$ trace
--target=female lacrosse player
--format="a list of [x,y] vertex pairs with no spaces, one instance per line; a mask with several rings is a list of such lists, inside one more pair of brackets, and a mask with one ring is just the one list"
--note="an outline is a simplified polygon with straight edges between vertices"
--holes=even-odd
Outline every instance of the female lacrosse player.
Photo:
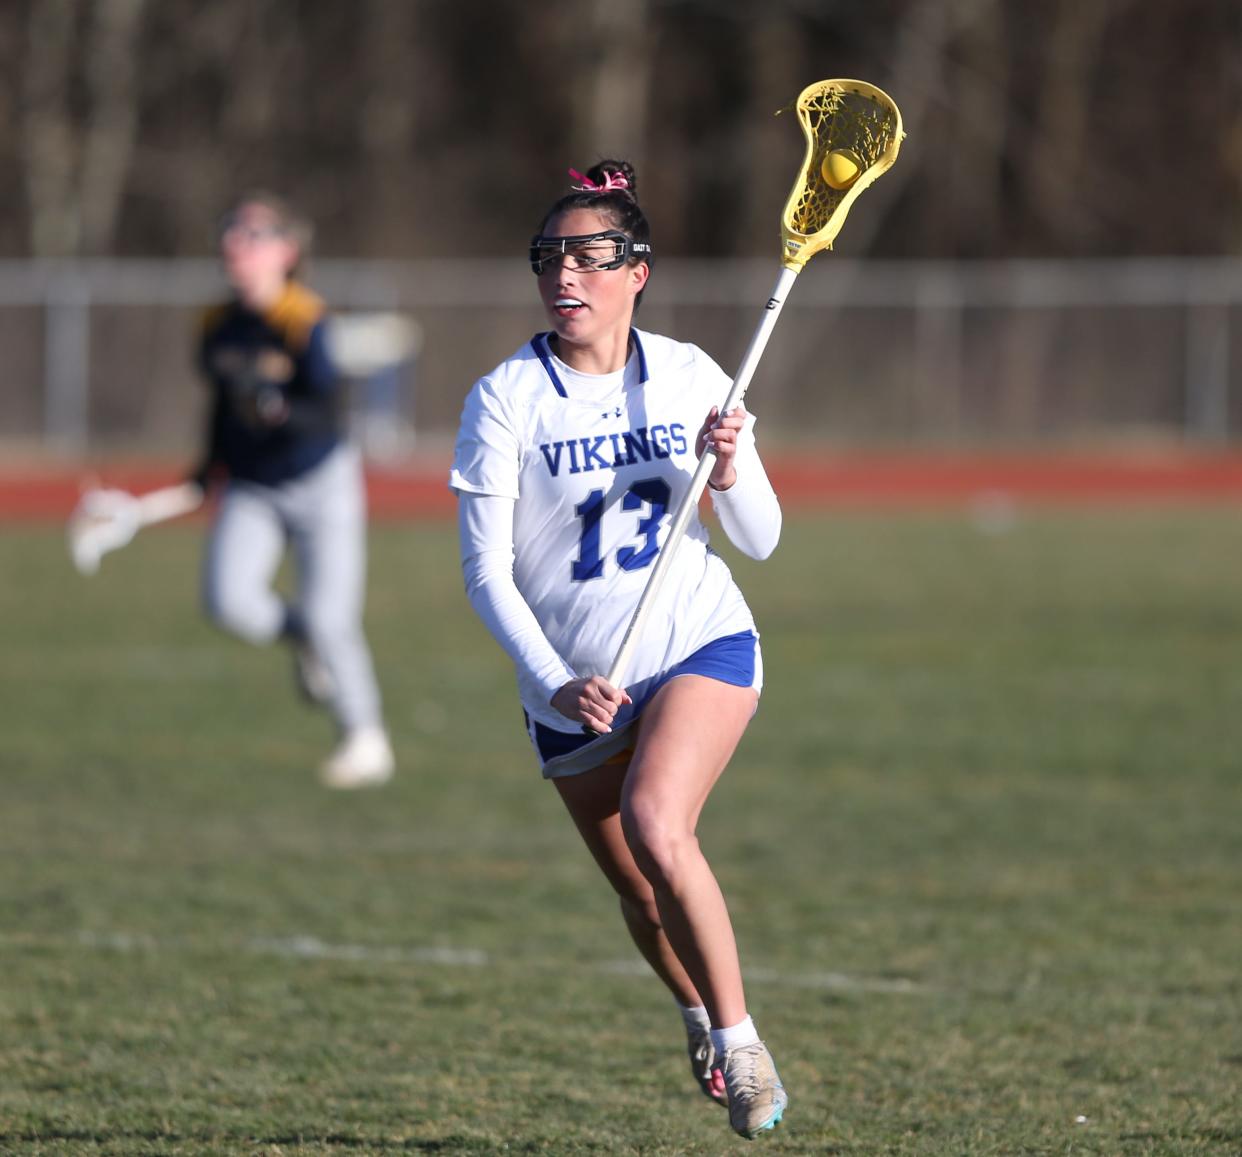
[[[340,728],[340,744],[321,767],[321,778],[329,787],[350,788],[382,783],[392,775],[394,757],[381,719],[379,694],[362,623],[365,576],[365,495],[360,455],[343,439],[341,383],[326,346],[325,304],[296,279],[295,273],[309,242],[309,227],[281,198],[258,192],[241,198],[220,222],[219,248],[233,296],[205,317],[198,362],[212,388],[207,450],[195,478],[204,489],[219,474],[226,478],[206,551],[203,598],[210,618],[223,628],[255,644],[284,639],[294,648],[300,685],[308,699],[329,706]],[[291,545],[297,572],[297,600],[287,603],[271,586],[286,544]]]
[[531,740],[588,847],[617,893],[632,939],[683,1008],[693,1070],[705,1094],[728,1106],[732,1127],[748,1138],[776,1125],[788,1100],[769,1054],[747,1013],[734,936],[723,896],[695,838],[699,814],[756,709],[761,683],[760,648],[750,612],[695,515],[640,643],[626,688],[610,686],[605,677],[667,531],[667,523],[706,448],[716,455],[709,479],[715,510],[731,540],[751,557],[765,558],[777,544],[781,521],[779,506],[754,446],[753,421],[741,408],[721,417],[715,405],[728,394],[729,379],[700,349],[631,327],[651,266],[650,230],[635,196],[634,172],[627,163],[608,161],[596,166],[550,209],[529,252],[550,327],[476,384],[466,401],[450,480],[458,498],[463,565],[470,602],[515,663]]

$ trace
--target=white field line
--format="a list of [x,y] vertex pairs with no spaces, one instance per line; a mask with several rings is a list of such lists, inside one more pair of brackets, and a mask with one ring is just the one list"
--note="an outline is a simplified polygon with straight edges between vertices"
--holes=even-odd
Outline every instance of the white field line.
[[[247,954],[297,960],[331,960],[370,963],[414,963],[453,967],[497,969],[515,964],[529,968],[530,962],[505,961],[483,950],[439,945],[402,947],[379,945],[331,944],[309,935],[289,937],[260,937],[242,941],[238,947]],[[100,933],[86,931],[67,935],[0,933],[0,944],[22,947],[75,947],[94,951],[141,954],[203,952],[231,946],[198,942],[183,938],[162,938],[118,932]],[[928,986],[903,978],[865,977],[830,971],[789,974],[757,967],[746,971],[747,983],[821,991],[838,991],[901,995],[920,995],[934,991]],[[604,975],[650,977],[649,965],[637,957],[583,964],[587,968]]]

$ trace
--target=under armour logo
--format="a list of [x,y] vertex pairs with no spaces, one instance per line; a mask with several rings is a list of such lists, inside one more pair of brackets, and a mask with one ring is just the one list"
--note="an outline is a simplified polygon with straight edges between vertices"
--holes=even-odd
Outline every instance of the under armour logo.
[[611,417],[616,418],[620,418],[622,415],[622,409],[620,406],[616,406],[613,410],[609,411],[608,410],[601,412],[601,417],[606,420]]

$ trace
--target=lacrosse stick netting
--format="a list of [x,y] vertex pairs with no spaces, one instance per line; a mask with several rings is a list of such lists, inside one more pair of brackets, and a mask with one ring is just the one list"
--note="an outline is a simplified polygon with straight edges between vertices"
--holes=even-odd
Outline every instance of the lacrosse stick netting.
[[[803,165],[782,214],[782,269],[719,413],[725,414],[740,404],[797,275],[814,254],[831,246],[857,196],[895,162],[903,134],[900,112],[892,99],[876,87],[861,81],[836,79],[820,81],[805,88],[794,103],[807,143]],[[606,678],[611,685],[620,687],[641,631],[688,524],[692,511],[697,508],[713,464],[714,453],[709,450],[700,460],[687,491],[672,518],[667,536]],[[860,161],[858,174],[846,190],[832,189],[823,176],[824,158],[837,149],[849,149]]]
[[[782,213],[783,264],[798,272],[817,251],[830,248],[857,196],[895,162],[904,134],[900,112],[891,98],[875,86],[856,80],[838,79],[819,81],[803,90],[794,106],[807,143],[802,169]],[[828,154],[844,149],[859,159],[860,172],[847,189],[832,188],[823,177],[823,167]]]

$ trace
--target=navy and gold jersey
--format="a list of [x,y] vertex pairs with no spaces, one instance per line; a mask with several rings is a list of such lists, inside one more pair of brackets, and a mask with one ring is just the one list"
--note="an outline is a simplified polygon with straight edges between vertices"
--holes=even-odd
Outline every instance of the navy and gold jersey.
[[316,466],[338,445],[342,437],[343,395],[339,373],[331,361],[326,343],[326,306],[316,294],[292,281],[272,308],[259,314],[234,301],[209,310],[203,320],[198,363],[212,385],[213,395],[207,452],[198,476],[201,482],[217,467],[223,467],[232,478],[276,487]]

